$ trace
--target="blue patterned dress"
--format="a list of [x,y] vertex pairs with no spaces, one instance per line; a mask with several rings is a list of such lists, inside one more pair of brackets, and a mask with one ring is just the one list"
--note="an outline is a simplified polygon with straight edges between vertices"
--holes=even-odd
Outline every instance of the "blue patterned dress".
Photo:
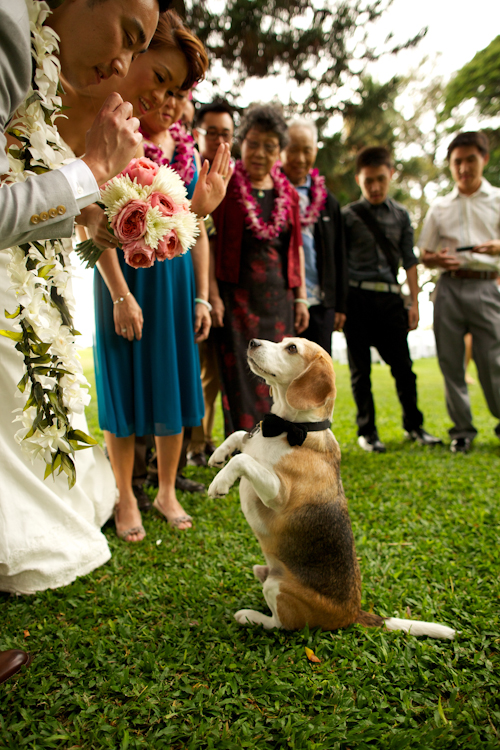
[[[128,287],[141,307],[144,319],[142,339],[130,341],[114,333],[113,306],[110,294],[97,268],[94,279],[96,332],[94,346],[95,373],[100,427],[120,437],[150,435],[164,436],[179,434],[183,427],[200,425],[204,412],[198,351],[194,339],[194,313],[195,283],[191,253],[161,262],[155,262],[151,268],[134,269],[125,263],[122,251],[118,250],[119,261]],[[192,197],[198,176],[196,166],[192,182],[187,186],[188,198]]]

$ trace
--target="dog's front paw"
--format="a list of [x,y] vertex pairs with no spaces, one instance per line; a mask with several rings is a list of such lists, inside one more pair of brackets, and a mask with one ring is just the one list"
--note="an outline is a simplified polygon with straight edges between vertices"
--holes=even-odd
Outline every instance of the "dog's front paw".
[[222,467],[226,463],[230,456],[231,455],[227,452],[227,448],[222,444],[213,452],[208,461],[208,465],[212,467]]
[[224,475],[224,471],[221,471],[215,478],[210,485],[207,492],[210,497],[217,498],[221,498],[227,495],[233,483],[228,482],[226,476]]

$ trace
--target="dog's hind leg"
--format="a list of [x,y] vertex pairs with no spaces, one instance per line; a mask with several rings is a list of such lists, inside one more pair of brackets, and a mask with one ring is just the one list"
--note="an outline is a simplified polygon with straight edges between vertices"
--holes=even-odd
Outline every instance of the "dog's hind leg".
[[262,584],[265,582],[269,574],[269,566],[255,565],[253,567],[253,573]]
[[234,616],[237,622],[242,625],[253,624],[259,624],[263,625],[265,629],[271,629],[280,626],[279,622],[275,620],[274,616],[268,616],[254,610],[243,609],[236,612]]
[[[235,618],[239,624],[262,624],[265,629],[277,628],[281,628],[282,626],[277,613],[277,596],[279,595],[280,579],[273,576],[268,576],[265,581],[263,587],[263,593],[267,603],[272,612],[272,616],[265,615],[254,610],[243,609],[235,613]],[[268,566],[255,566],[255,568],[261,568],[266,569]]]

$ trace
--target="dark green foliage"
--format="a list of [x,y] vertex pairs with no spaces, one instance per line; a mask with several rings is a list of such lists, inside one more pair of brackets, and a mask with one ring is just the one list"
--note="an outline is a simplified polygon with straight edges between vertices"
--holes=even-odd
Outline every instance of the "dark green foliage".
[[[299,85],[307,84],[307,96],[303,104],[295,108],[303,112],[315,112],[319,117],[321,126],[331,113],[344,108],[332,99],[338,88],[359,74],[366,62],[378,59],[385,54],[394,54],[402,49],[415,46],[426,33],[424,28],[402,44],[394,44],[392,34],[376,48],[368,44],[367,32],[371,24],[379,18],[391,4],[392,0],[319,0],[227,0],[212,11],[202,0],[174,0],[174,6],[186,19],[188,26],[197,32],[213,59],[217,59],[234,78],[234,85],[228,95],[232,98],[239,85],[249,77],[262,77],[284,74]],[[353,44],[355,33],[357,41]]]
[[[30,669],[0,687],[0,749],[67,749],[239,750],[243,748],[317,750],[495,750],[500,732],[499,687],[499,539],[498,465],[500,446],[478,385],[470,387],[479,435],[469,456],[452,456],[446,447],[428,450],[404,441],[393,383],[386,366],[375,365],[373,376],[380,435],[387,445],[388,454],[371,456],[356,447],[353,405],[346,366],[336,366],[338,394],[333,428],[343,451],[342,472],[363,579],[363,608],[380,614],[427,619],[449,624],[463,631],[454,643],[355,626],[339,632],[277,632],[236,625],[232,614],[241,606],[266,611],[260,584],[253,576],[251,566],[262,561],[260,549],[240,511],[236,487],[223,501],[193,494],[181,498],[187,511],[195,516],[195,528],[188,533],[174,532],[155,514],[145,514],[146,540],[136,546],[118,541],[111,525],[105,530],[114,556],[108,564],[64,589],[18,598],[0,594],[0,648],[27,647],[36,657]],[[426,416],[426,429],[446,439],[447,422],[441,377],[434,359],[416,362],[421,406]],[[189,474],[208,483],[215,471],[201,468]],[[310,664],[303,647],[311,647],[322,663]]]
[[476,99],[479,112],[484,116],[497,116],[500,108],[500,34],[484,49],[480,51],[465,65],[458,71],[448,84],[445,91],[446,97],[445,103],[447,113],[451,115],[452,109],[467,99]]

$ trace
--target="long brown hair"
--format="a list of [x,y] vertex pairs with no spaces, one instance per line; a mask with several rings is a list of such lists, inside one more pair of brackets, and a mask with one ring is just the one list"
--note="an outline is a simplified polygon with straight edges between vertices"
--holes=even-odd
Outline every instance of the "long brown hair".
[[181,87],[182,91],[191,88],[196,83],[203,79],[208,68],[208,55],[200,39],[186,27],[178,14],[173,10],[169,10],[160,14],[157,28],[149,47],[151,49],[158,49],[164,46],[170,46],[175,47],[181,51],[186,60],[188,68],[188,74]]

